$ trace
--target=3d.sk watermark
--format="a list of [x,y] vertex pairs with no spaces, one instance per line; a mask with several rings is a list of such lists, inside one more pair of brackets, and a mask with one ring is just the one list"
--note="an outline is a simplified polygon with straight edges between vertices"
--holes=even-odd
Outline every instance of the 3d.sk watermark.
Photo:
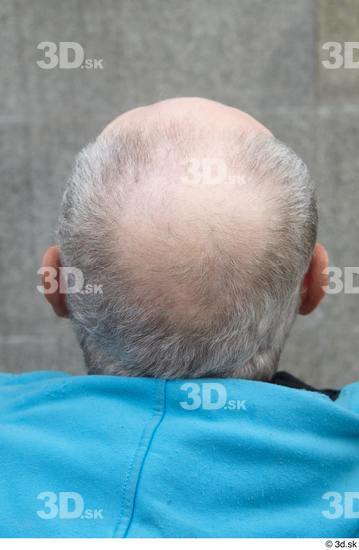
[[347,294],[359,294],[359,266],[348,266],[343,268],[335,266],[328,266],[323,272],[323,274],[328,275],[328,285],[323,286],[323,290],[328,294],[333,294],[333,295],[342,293]]
[[323,67],[327,69],[359,69],[359,42],[353,42],[349,41],[343,43],[335,41],[327,41],[322,46],[322,50],[327,51],[328,53],[328,59],[323,59],[321,62]]
[[326,519],[333,520],[341,518],[359,520],[359,491],[355,492],[346,492],[342,493],[335,491],[328,491],[321,497],[328,502],[328,507],[322,511],[322,514]]
[[42,58],[36,61],[38,67],[45,70],[48,70],[56,68],[63,69],[103,69],[104,67],[102,58],[86,58],[84,47],[80,44],[76,42],[61,42],[57,43],[50,41],[41,41],[36,48],[42,52]]
[[62,294],[74,294],[78,293],[83,294],[103,294],[103,285],[98,283],[85,283],[85,277],[81,270],[75,267],[58,267],[60,268],[42,266],[37,272],[43,279],[43,284],[39,285],[36,287],[39,292],[43,294],[51,294],[58,291]]
[[88,520],[100,520],[104,518],[103,508],[86,508],[83,496],[77,492],[69,491],[61,491],[57,493],[50,491],[43,491],[38,494],[36,498],[42,503],[42,507],[36,511],[37,516],[44,520],[54,520],[52,519],[69,520],[81,519]]
[[178,403],[182,408],[188,411],[191,411],[201,409],[209,411],[217,411],[221,409],[231,411],[247,411],[246,400],[240,399],[228,399],[227,390],[223,384],[215,382],[206,382],[200,383],[184,382],[180,388],[184,395],[184,398]]

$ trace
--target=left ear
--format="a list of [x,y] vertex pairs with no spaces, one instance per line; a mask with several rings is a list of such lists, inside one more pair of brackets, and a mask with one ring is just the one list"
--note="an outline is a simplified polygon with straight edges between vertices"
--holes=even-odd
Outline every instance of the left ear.
[[303,280],[301,295],[301,304],[298,312],[303,315],[309,314],[318,306],[325,294],[325,287],[327,287],[329,283],[328,273],[324,273],[329,263],[327,251],[321,244],[317,243],[314,248],[311,262]]
[[[60,252],[58,246],[52,246],[48,248],[43,256],[42,263],[43,270],[42,277],[42,281],[45,297],[52,307],[56,315],[60,317],[68,317],[69,314],[66,302],[66,295],[60,292],[60,278],[61,276],[60,271],[61,265]],[[47,267],[49,271],[45,271]]]

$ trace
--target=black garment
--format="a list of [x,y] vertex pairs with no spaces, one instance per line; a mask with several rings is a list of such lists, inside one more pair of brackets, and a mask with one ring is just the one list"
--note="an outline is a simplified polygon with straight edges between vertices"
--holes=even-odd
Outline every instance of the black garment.
[[288,387],[299,389],[303,389],[316,392],[322,393],[330,397],[334,401],[339,397],[340,390],[329,389],[325,389],[319,390],[308,385],[292,375],[284,371],[280,371],[275,374],[271,380],[271,383]]

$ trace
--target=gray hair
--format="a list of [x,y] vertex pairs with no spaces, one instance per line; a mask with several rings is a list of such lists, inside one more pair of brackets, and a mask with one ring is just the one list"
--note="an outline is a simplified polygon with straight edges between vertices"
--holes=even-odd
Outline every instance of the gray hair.
[[[173,261],[166,268],[164,277],[172,280],[172,288],[190,288],[192,294],[198,298],[198,306],[194,315],[183,313],[181,319],[176,318],[176,308],[170,316],[171,300],[161,286],[153,290],[151,280],[160,270],[151,269],[151,256],[157,262],[166,246],[171,248],[176,258],[176,232],[169,226],[158,236],[158,250],[148,252],[145,243],[134,249],[133,256],[144,256],[143,271],[136,269],[129,259],[132,243],[136,241],[136,226],[128,229],[123,221],[130,208],[137,208],[134,189],[145,192],[147,180],[164,182],[177,177],[174,158],[189,158],[193,149],[180,127],[155,132],[128,130],[121,135],[102,135],[79,154],[63,197],[58,233],[62,265],[80,268],[87,283],[103,285],[103,294],[76,293],[67,295],[68,309],[90,373],[171,378],[181,378],[214,376],[269,380],[276,370],[282,349],[298,311],[302,279],[308,267],[316,240],[317,214],[314,184],[303,161],[285,145],[270,135],[232,135],[229,141],[228,163],[234,173],[244,178],[255,200],[260,200],[270,213],[264,229],[264,245],[260,251],[242,239],[242,253],[229,243],[240,242],[243,229],[239,219],[224,226],[211,219],[212,253],[208,252],[206,241],[198,247],[200,253]],[[142,204],[141,215],[151,217],[152,226],[156,224],[156,213],[148,213]],[[165,197],[166,185],[157,183]]]

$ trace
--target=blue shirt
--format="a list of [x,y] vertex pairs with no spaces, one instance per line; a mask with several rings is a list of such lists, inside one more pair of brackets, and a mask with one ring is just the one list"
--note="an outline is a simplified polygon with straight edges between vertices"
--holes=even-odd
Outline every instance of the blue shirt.
[[0,537],[353,537],[359,535],[359,382],[346,386],[334,403],[327,395],[260,382],[231,379],[168,380],[106,376],[75,376],[59,372],[36,372],[28,374],[0,374]]

